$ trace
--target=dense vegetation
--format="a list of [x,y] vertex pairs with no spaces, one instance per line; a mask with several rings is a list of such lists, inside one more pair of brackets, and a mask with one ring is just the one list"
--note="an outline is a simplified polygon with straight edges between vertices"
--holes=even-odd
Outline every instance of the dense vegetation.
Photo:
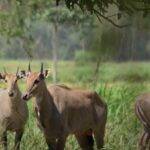
[[[59,77],[58,75],[59,82],[67,85],[71,87],[86,89],[92,89],[97,91],[103,98],[107,102],[109,111],[108,116],[107,129],[106,127],[105,150],[125,150],[136,149],[139,136],[139,134],[142,130],[142,128],[134,113],[134,108],[135,98],[140,94],[149,90],[150,88],[149,84],[150,78],[149,63],[144,62],[142,63],[138,62],[136,63],[131,62],[118,64],[116,63],[104,63],[100,65],[99,75],[99,79],[95,87],[92,82],[93,74],[93,69],[96,65],[91,63],[85,65],[77,63],[70,61],[64,61],[59,63]],[[36,125],[34,112],[32,108],[32,103],[31,100],[28,104],[30,111],[30,115],[29,119],[23,139],[21,146],[22,150],[32,150],[41,149],[46,150],[46,146],[43,135]],[[3,71],[3,64],[5,64],[7,71],[14,72],[16,71],[16,67],[19,65],[21,69],[27,69],[28,61],[12,61],[0,61],[0,70]],[[66,150],[74,149],[75,150],[79,149],[76,141],[72,135],[67,139]],[[32,61],[32,70],[39,71],[40,61]],[[23,80],[19,81],[19,85],[23,92],[25,89],[25,85]],[[44,61],[45,68],[51,68],[51,61]],[[12,134],[9,134],[10,147],[12,147],[12,141],[13,137]],[[51,76],[45,81],[49,84],[52,82]],[[5,87],[5,83],[1,82],[0,85],[1,87]]]
[[[29,0],[25,1],[21,0],[7,1],[0,1],[0,42],[1,46],[0,51],[0,58],[25,58],[29,57],[40,58],[51,58],[55,55],[52,51],[57,51],[58,58],[63,59],[74,59],[78,52],[79,51],[88,51],[96,53],[96,57],[101,55],[110,57],[114,60],[141,60],[150,58],[149,51],[150,48],[149,43],[149,30],[150,26],[149,15],[149,11],[150,7],[149,0],[113,0],[100,0],[89,1],[81,0],[77,1],[71,0],[62,1],[57,1],[58,6],[56,8],[56,1],[46,0]],[[126,28],[120,29],[112,27],[111,25],[105,22],[105,18],[109,22],[113,21],[116,25],[127,25]],[[71,12],[66,8],[70,8]],[[99,18],[100,22],[95,18]],[[91,12],[90,14],[86,12]]]

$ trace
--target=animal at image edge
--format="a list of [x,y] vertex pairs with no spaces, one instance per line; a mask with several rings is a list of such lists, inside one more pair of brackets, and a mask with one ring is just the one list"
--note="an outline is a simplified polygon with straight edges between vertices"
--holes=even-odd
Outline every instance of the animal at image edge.
[[18,74],[18,68],[16,74],[11,74],[6,72],[6,69],[5,72],[0,74],[0,79],[5,81],[7,85],[7,89],[5,90],[1,90],[0,93],[0,128],[1,142],[3,145],[4,150],[10,149],[7,145],[7,132],[10,131],[15,132],[15,144],[14,148],[15,150],[19,150],[20,148],[20,144],[22,136],[24,132],[24,128],[27,120],[28,118],[28,111],[27,104],[23,101],[21,99],[21,95],[22,95],[18,87],[18,86],[17,82],[20,78]]
[[26,77],[27,90],[21,99],[28,100],[32,97],[36,97],[33,101],[36,114],[36,118],[38,123],[38,125],[43,132],[48,146],[49,150],[53,149],[56,150],[64,150],[66,140],[69,134],[74,134],[81,148],[85,150],[92,150],[94,142],[94,136],[98,149],[103,148],[104,144],[104,140],[105,128],[107,117],[107,106],[105,102],[99,97],[97,93],[92,91],[78,90],[72,89],[67,87],[63,85],[52,85],[47,87],[44,80],[48,73],[48,71],[43,71],[43,64],[41,64],[41,69],[39,73],[31,71],[30,63],[28,67],[28,72],[22,71],[22,74]]
[[143,132],[140,138],[139,144],[139,148],[140,150],[144,150],[148,149],[149,150],[150,148],[149,141],[150,143],[150,93],[146,93],[142,95],[137,98],[135,106],[135,111],[138,118],[142,124],[143,126]]

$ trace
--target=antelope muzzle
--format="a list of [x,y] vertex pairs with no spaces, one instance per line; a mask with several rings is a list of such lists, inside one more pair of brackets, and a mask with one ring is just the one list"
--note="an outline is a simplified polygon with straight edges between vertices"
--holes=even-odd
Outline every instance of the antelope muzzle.
[[28,93],[26,93],[22,95],[22,99],[26,101],[28,101],[30,98],[30,94]]
[[14,93],[12,92],[8,92],[8,95],[11,97],[15,96],[14,95]]

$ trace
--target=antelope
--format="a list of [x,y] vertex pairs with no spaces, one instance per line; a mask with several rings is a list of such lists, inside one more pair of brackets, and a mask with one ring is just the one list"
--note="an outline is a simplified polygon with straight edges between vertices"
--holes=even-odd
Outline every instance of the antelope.
[[44,79],[45,79],[49,71],[43,71],[43,64],[41,64],[41,69],[39,73],[35,72],[31,72],[30,64],[29,64],[27,73],[24,71],[24,76],[26,77],[27,89],[25,93],[22,98],[24,100],[28,100],[32,97],[36,98],[33,100],[36,116],[37,122],[38,120],[38,125],[43,132],[48,146],[49,150],[53,149],[54,150],[63,150],[65,146],[66,139],[70,134],[74,134],[80,146],[83,150],[93,150],[94,141],[93,136],[94,135],[96,142],[98,150],[99,149],[103,148],[104,142],[105,127],[107,118],[107,106],[105,102],[100,98],[96,92],[90,91],[72,89],[66,86],[62,85],[52,85],[47,87]]
[[142,150],[146,150],[147,148],[150,149],[149,140],[150,142],[150,95],[149,93],[145,93],[147,94],[144,94],[138,97],[135,105],[135,112],[138,118],[142,124],[144,128],[144,129],[139,142],[139,149]]
[[0,74],[0,79],[4,80],[7,84],[7,89],[3,90],[0,91],[0,125],[1,141],[3,145],[4,150],[7,150],[8,146],[7,145],[7,131],[15,132],[15,143],[14,148],[15,150],[19,150],[20,149],[20,145],[21,139],[23,135],[24,131],[24,127],[28,117],[28,111],[27,104],[23,101],[21,99],[21,95],[22,95],[19,89],[17,82],[20,78],[20,77],[18,74],[18,68],[16,74],[11,74],[6,72],[6,69],[4,74]]

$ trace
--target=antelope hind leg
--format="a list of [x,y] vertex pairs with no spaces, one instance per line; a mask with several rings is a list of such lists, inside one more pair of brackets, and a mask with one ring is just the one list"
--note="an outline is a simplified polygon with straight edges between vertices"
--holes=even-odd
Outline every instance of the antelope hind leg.
[[140,139],[139,145],[139,149],[142,150],[146,150],[146,148],[150,149],[149,144],[149,138],[150,140],[149,133],[148,132],[144,131]]
[[56,139],[52,139],[48,137],[45,135],[46,142],[48,147],[48,150],[56,150]]
[[66,141],[66,137],[62,137],[58,139],[56,146],[56,150],[64,150]]
[[104,125],[98,129],[94,130],[94,135],[97,147],[98,150],[99,148],[99,150],[104,148],[104,143],[105,129],[105,125]]
[[4,150],[7,150],[7,132],[6,131],[2,134],[1,141],[3,145]]
[[84,134],[85,135],[81,134],[83,135],[75,135],[76,138],[82,150],[93,150],[94,142],[93,136],[92,135],[88,135]]
[[18,130],[17,132],[16,130],[15,137],[15,143],[14,148],[15,150],[19,150],[20,148],[20,144],[23,134],[24,131],[22,130]]

